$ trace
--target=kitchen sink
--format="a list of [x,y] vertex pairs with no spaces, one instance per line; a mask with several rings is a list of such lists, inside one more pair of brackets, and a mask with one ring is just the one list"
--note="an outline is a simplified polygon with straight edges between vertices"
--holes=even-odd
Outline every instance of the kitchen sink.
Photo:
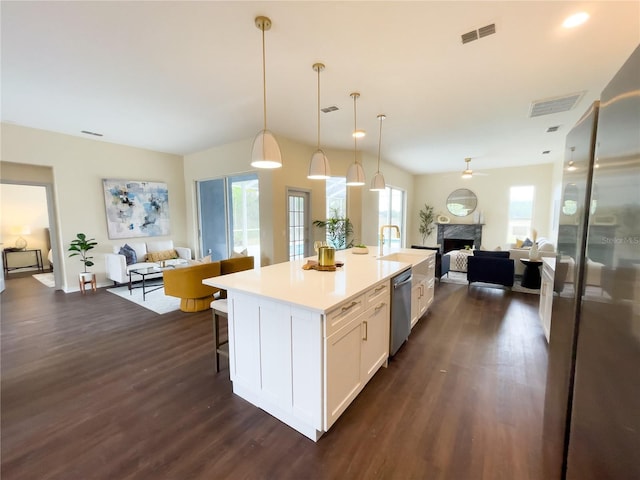
[[377,258],[377,260],[384,260],[400,262],[408,263],[412,264],[420,263],[426,259],[423,255],[414,255],[406,253],[399,252],[395,252]]

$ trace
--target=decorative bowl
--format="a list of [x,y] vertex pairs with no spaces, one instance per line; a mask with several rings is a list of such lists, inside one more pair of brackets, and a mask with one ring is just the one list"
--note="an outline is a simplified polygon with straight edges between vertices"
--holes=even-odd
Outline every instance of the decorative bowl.
[[354,254],[368,254],[368,249],[365,245],[365,247],[353,247],[352,252]]

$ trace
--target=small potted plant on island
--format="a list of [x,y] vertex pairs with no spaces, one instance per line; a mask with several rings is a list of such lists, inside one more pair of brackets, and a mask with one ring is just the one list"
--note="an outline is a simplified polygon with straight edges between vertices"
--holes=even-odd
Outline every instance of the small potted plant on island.
[[357,244],[353,246],[352,253],[357,254],[368,254],[368,248],[366,245],[362,244]]
[[71,242],[68,250],[70,253],[69,257],[80,256],[80,260],[83,264],[84,268],[83,272],[79,274],[79,278],[81,289],[84,293],[84,285],[87,283],[91,283],[95,292],[95,278],[93,273],[88,272],[88,268],[93,266],[94,262],[92,261],[93,257],[87,255],[87,252],[95,247],[98,243],[92,238],[87,238],[84,233],[78,233],[75,239]]

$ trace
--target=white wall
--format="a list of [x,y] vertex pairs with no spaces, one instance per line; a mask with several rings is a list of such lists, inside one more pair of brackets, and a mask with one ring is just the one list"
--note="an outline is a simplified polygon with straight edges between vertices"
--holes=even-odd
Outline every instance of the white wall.
[[[379,240],[378,219],[379,206],[378,201],[379,194],[369,190],[371,181],[377,170],[377,156],[363,154],[363,163],[367,182],[362,191],[362,243],[369,245],[378,245]],[[392,187],[404,190],[406,194],[406,207],[407,211],[405,229],[401,236],[401,244],[406,247],[411,246],[411,232],[418,227],[416,221],[418,215],[413,213],[414,193],[414,176],[391,164],[387,163],[381,159],[380,170],[384,177],[386,185]]]
[[[67,257],[68,243],[81,231],[96,238],[99,244],[95,251],[96,272],[99,284],[106,285],[102,255],[123,241],[108,239],[102,183],[103,178],[161,181],[168,184],[170,200],[171,237],[177,245],[185,245],[195,249],[199,244],[197,233],[196,181],[252,171],[249,164],[252,139],[246,139],[182,157],[99,141],[2,123],[2,145],[0,162],[4,181],[6,172],[10,172],[13,181],[24,180],[22,170],[9,168],[13,161],[23,169],[29,166],[32,174],[51,184],[57,232],[58,255],[62,259],[63,287],[66,291],[78,289],[76,277],[81,270],[81,263]],[[506,243],[506,215],[509,187],[513,185],[532,184],[536,186],[536,204],[533,223],[541,236],[552,237],[552,208],[561,177],[561,168],[550,164],[486,171],[492,175],[485,177],[476,176],[469,182],[463,182],[457,173],[414,176],[382,160],[381,169],[388,184],[407,191],[407,228],[402,244],[423,243],[418,231],[418,212],[425,203],[433,205],[438,213],[446,213],[445,201],[450,192],[462,186],[472,189],[479,197],[478,208],[483,211],[486,224],[483,235],[484,246],[489,249]],[[273,171],[259,170],[261,207],[261,245],[263,265],[287,261],[286,234],[286,186],[311,190],[312,219],[325,218],[325,182],[306,179],[308,163],[315,147],[278,137],[284,160],[284,168]],[[353,220],[356,239],[370,245],[377,245],[378,194],[367,189],[377,168],[377,156],[359,153],[359,158],[365,170],[368,185],[348,188],[348,216]],[[333,176],[344,176],[353,160],[353,151],[326,149]],[[313,228],[313,238],[322,238],[321,232]],[[460,220],[465,223],[471,223],[471,216]],[[425,243],[435,245],[435,236]],[[41,171],[53,173],[43,177]]]
[[[191,243],[199,245],[197,233],[197,201],[196,182],[199,181],[255,171],[259,176],[260,200],[261,266],[288,261],[286,203],[286,188],[295,188],[311,191],[311,220],[326,218],[326,208],[325,181],[307,179],[309,161],[316,147],[302,144],[278,135],[277,139],[280,146],[283,160],[283,168],[271,170],[255,170],[250,165],[251,148],[253,139],[247,139],[198,152],[184,156],[184,187],[187,195],[188,227]],[[345,176],[348,166],[353,160],[353,152],[326,149],[325,152],[330,162],[331,174],[335,176]],[[352,220],[356,231],[361,232],[361,192],[357,189],[350,188],[348,195],[348,215]],[[324,239],[321,231],[314,227],[311,231],[314,239]]]
[[[94,256],[95,266],[90,269],[96,273],[98,284],[107,285],[103,254],[112,250],[112,246],[122,244],[123,240],[112,240],[108,238],[102,182],[103,178],[115,178],[137,180],[162,181],[168,184],[170,209],[171,233],[167,238],[172,238],[177,245],[187,245],[183,173],[183,162],[180,156],[150,151],[121,145],[2,123],[1,128],[2,139],[1,157],[4,181],[5,162],[14,162],[20,164],[51,167],[53,172],[53,192],[57,232],[58,255],[62,260],[61,270],[64,291],[78,290],[77,274],[83,270],[79,260],[67,257],[67,248],[78,232],[83,232],[98,242]],[[11,180],[20,181],[19,177]]]
[[[553,238],[554,233],[551,226],[553,201],[555,189],[553,184],[554,164],[541,164],[540,165],[486,170],[487,176],[476,175],[471,179],[462,179],[460,172],[416,176],[414,183],[414,200],[412,209],[415,220],[409,237],[413,243],[422,244],[422,239],[418,231],[418,212],[426,204],[434,207],[435,213],[448,216],[452,223],[473,223],[473,216],[455,217],[447,211],[446,200],[449,194],[457,188],[468,188],[474,192],[478,198],[477,209],[483,213],[484,221],[482,246],[486,249],[494,249],[499,246],[504,249],[508,246],[507,239],[509,192],[511,186],[531,185],[535,186],[535,201],[532,225],[541,237]],[[437,232],[435,229],[431,236],[427,238],[425,245],[435,245]]]

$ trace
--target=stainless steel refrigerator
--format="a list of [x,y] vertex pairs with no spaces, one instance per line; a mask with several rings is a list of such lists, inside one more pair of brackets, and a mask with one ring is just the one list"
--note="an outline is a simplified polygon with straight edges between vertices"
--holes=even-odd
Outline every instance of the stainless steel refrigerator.
[[603,91],[598,102],[592,105],[567,136],[563,187],[558,224],[558,255],[556,259],[544,420],[545,479],[563,478],[575,480],[640,479],[640,45]]

